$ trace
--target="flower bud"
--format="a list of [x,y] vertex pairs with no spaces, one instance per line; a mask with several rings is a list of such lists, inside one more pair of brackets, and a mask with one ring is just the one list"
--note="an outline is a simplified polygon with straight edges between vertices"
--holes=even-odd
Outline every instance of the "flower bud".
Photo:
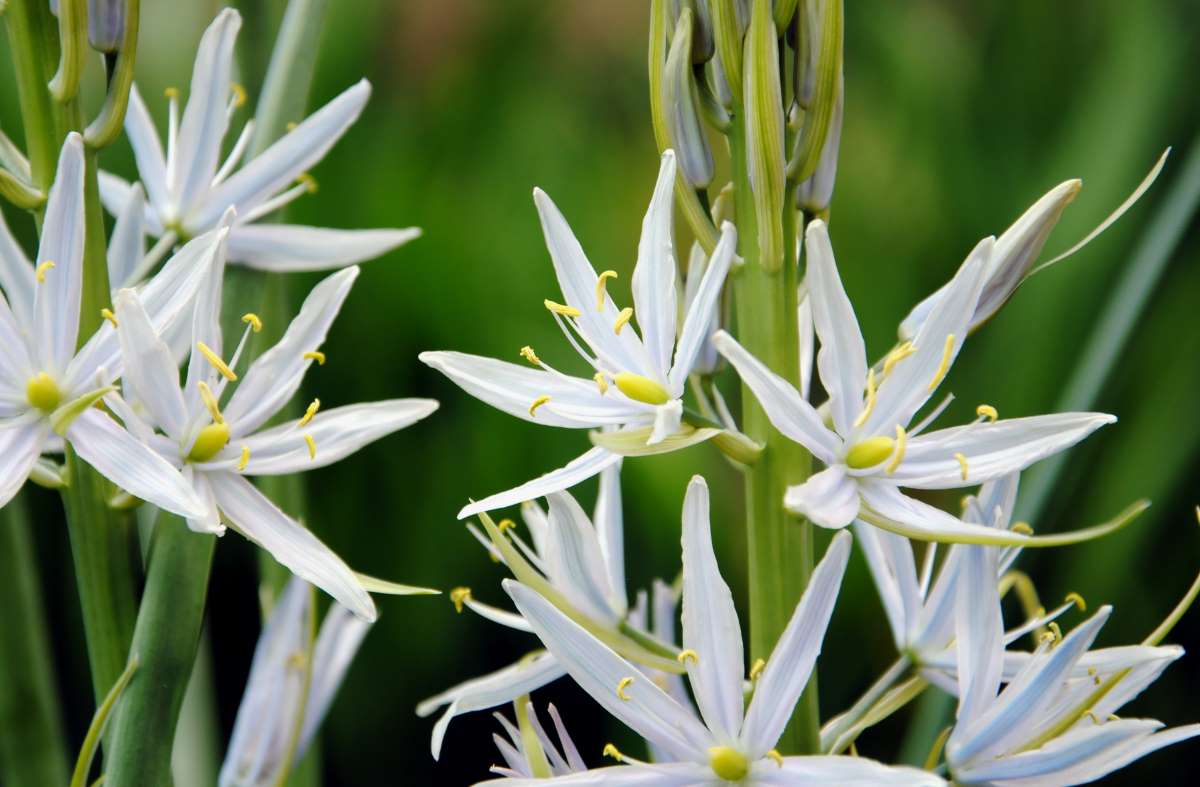
[[715,51],[711,13],[709,6],[710,0],[671,0],[671,18],[677,22],[685,9],[691,9],[693,16],[693,22],[691,56],[693,63],[700,64],[705,63],[712,59]]
[[746,37],[743,62],[747,169],[757,221],[757,239],[762,267],[769,272],[778,271],[782,265],[783,251],[782,216],[785,189],[784,120],[779,64],[778,40],[770,0],[755,0]]
[[[708,0],[714,44],[717,56],[714,60],[714,66],[718,68],[726,86],[731,93],[734,101],[740,100],[742,81],[742,50],[743,36],[748,20],[744,0]],[[718,95],[720,95],[720,81],[718,81]],[[733,102],[726,102],[728,108]]]
[[[842,44],[843,10],[842,0],[807,0],[802,11],[802,25],[798,35],[794,79],[796,86],[795,121],[801,125],[788,166],[788,176],[795,182],[807,182],[824,164],[828,189],[817,189],[831,193],[833,176],[836,167],[837,143],[836,138],[840,131],[840,119],[834,119],[839,113],[843,89],[842,76]],[[826,142],[832,136],[834,150],[827,152]],[[828,203],[828,193],[823,202]]]
[[799,184],[796,190],[796,204],[798,208],[822,216],[826,214],[832,197],[836,176],[844,107],[844,87],[842,74],[838,73],[835,98],[831,120],[816,168],[811,177]]
[[707,188],[713,177],[714,161],[699,113],[697,88],[694,83],[689,52],[694,40],[692,33],[694,16],[690,8],[684,8],[676,27],[664,69],[663,87],[668,143],[677,153],[681,173],[692,188]]
[[121,44],[125,28],[126,10],[126,0],[88,0],[88,38],[92,48],[100,52],[111,53],[117,51]]

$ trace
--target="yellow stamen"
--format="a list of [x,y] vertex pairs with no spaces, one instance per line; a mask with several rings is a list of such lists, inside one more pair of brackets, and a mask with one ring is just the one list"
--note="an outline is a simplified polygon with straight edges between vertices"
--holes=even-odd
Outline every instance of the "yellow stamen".
[[855,742],[851,741],[849,745],[848,751],[850,756],[854,757],[858,757],[860,756],[857,750]]
[[866,401],[863,409],[853,423],[854,428],[860,427],[866,422],[874,408],[876,401],[876,380],[874,368],[868,370],[866,389]]
[[757,680],[765,667],[766,663],[764,659],[758,658],[753,663],[749,672],[749,678],[752,682]]
[[716,746],[708,749],[710,769],[721,779],[732,782],[738,782],[745,778],[750,769],[750,763],[746,755],[730,746]]
[[285,125],[286,131],[290,132],[294,130],[298,127],[298,123],[294,121],[290,121]]
[[633,311],[632,307],[626,307],[620,311],[614,323],[614,334],[619,335],[623,327],[629,322],[633,315]]
[[102,317],[111,323],[114,328],[118,328],[118,323],[113,312],[107,308],[102,308],[100,311]]
[[976,409],[977,416],[985,418],[991,422],[995,422],[998,418],[998,412],[996,408],[990,405],[984,404],[980,404]]
[[960,466],[961,478],[965,482],[968,478],[968,463],[967,458],[962,452],[956,452],[953,456]]
[[241,321],[250,325],[254,333],[260,333],[263,327],[263,324],[260,318],[254,313],[247,313],[241,317]]
[[248,464],[251,455],[248,446],[243,446],[241,450],[241,455],[237,465],[237,470],[240,472],[244,472]]
[[596,307],[597,311],[603,311],[605,303],[606,289],[606,281],[610,278],[614,279],[619,276],[614,270],[607,270],[599,274],[595,288],[596,298]]
[[326,356],[323,352],[314,350],[303,353],[302,358],[309,360],[313,360],[317,362],[319,366],[325,365],[326,360]]
[[1074,591],[1067,594],[1064,601],[1074,603],[1081,612],[1086,612],[1087,608],[1086,602],[1082,595]]
[[50,260],[46,260],[37,266],[35,273],[35,278],[38,283],[44,283],[46,272],[51,269],[56,267],[56,264]]
[[201,429],[188,454],[188,460],[192,462],[207,462],[217,455],[229,441],[230,433],[228,424],[221,422],[210,424]]
[[877,436],[862,441],[850,447],[845,456],[845,462],[848,467],[855,469],[866,469],[879,464],[892,455],[896,442],[890,437]]
[[164,91],[164,96],[169,99],[174,99],[178,98],[179,94],[179,89],[176,87],[170,86],[172,87],[167,87]]
[[319,410],[321,404],[319,398],[315,398],[307,407],[304,415],[298,423],[298,426],[305,426],[310,423]]
[[1120,717],[1114,713],[1110,713],[1107,717],[1107,721],[1119,721]]
[[528,411],[531,417],[535,416],[537,409],[551,400],[551,397],[547,395],[543,395],[536,398],[531,404]]
[[231,90],[233,93],[233,106],[239,108],[245,104],[247,100],[247,93],[244,87],[240,83],[234,82],[231,85]]
[[318,192],[318,184],[315,178],[308,173],[302,173],[295,178],[296,182],[303,185],[308,193],[312,194]]
[[562,304],[546,299],[543,306],[553,313],[568,317],[579,317],[582,313],[580,310],[574,307]]
[[536,366],[540,366],[541,364],[540,360],[531,346],[527,345],[521,348],[520,353],[521,357],[528,361],[530,363]]
[[771,749],[766,753],[766,757],[776,762],[779,767],[783,767],[784,763],[784,759],[780,752],[776,749]]
[[497,530],[502,533],[506,532],[508,530],[515,529],[516,525],[512,519],[504,518],[497,523]]
[[960,498],[959,504],[961,511],[965,512],[969,504],[971,499],[971,495],[965,495]]
[[896,426],[895,451],[891,460],[885,467],[885,471],[889,476],[898,468],[905,454],[907,439],[907,435],[906,431],[901,425],[897,424]]
[[1100,719],[1091,711],[1087,711],[1086,716],[1096,725],[1100,725],[1101,723]]
[[452,589],[449,594],[449,599],[454,605],[457,613],[463,612],[464,603],[472,598],[471,588],[460,586]]
[[613,376],[613,380],[620,391],[630,398],[643,403],[654,405],[666,404],[671,398],[668,390],[659,383],[649,378],[628,372],[620,372]]
[[906,341],[893,349],[885,358],[882,370],[882,374],[884,377],[888,376],[899,361],[904,359],[916,352],[916,346],[910,341]]
[[309,457],[310,455],[310,460],[314,460],[317,452],[317,446],[315,440],[311,434],[305,434],[304,439],[308,447]]
[[689,659],[694,663],[699,663],[699,658],[698,653],[692,649],[683,649],[677,657],[677,661],[681,664],[685,664]]
[[36,374],[27,381],[26,392],[26,398],[31,406],[47,414],[51,413],[60,405],[62,398],[62,394],[54,379],[44,371]]
[[620,762],[624,760],[624,755],[617,749],[615,745],[611,743],[607,743],[604,747],[601,756],[610,757]]
[[1048,627],[1054,636],[1054,641],[1061,641],[1063,637],[1061,629],[1059,625],[1055,620],[1048,623]]
[[1034,535],[1034,530],[1027,522],[1019,521],[1010,526],[1011,531],[1019,534],[1028,535]]
[[1088,667],[1086,671],[1089,676],[1093,676],[1097,675],[1097,669],[1094,667]]
[[607,392],[609,385],[603,373],[597,372],[593,377],[599,389],[599,391],[602,395]]
[[229,381],[235,381],[239,378],[236,373],[210,348],[203,342],[197,342],[196,347],[201,353],[218,372]]
[[624,701],[628,701],[632,698],[625,693],[625,689],[634,683],[634,678],[631,676],[626,676],[621,679],[618,684],[616,689],[616,693],[619,698]]
[[955,334],[949,334],[946,338],[942,358],[938,368],[929,384],[928,389],[931,392],[935,390],[944,378],[949,369],[955,341]]
[[1055,641],[1055,635],[1049,631],[1044,631],[1039,637],[1039,642],[1042,643],[1052,642]]
[[225,423],[223,416],[220,411],[217,399],[205,381],[199,381],[197,385],[201,398],[208,411],[214,423],[221,424]]

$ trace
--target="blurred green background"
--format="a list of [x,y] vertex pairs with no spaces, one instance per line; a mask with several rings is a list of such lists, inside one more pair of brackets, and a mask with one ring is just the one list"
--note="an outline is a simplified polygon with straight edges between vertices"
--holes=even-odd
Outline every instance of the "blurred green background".
[[[531,343],[551,364],[575,361],[540,302],[557,294],[529,192],[537,184],[558,202],[596,266],[621,272],[615,290],[626,302],[639,228],[657,166],[646,101],[646,0],[360,0],[332,3],[313,90],[314,107],[365,75],[376,90],[360,121],[314,172],[321,190],[295,204],[289,219],[334,227],[421,226],[425,237],[367,266],[325,346],[330,361],[307,379],[305,393],[329,405],[400,396],[432,396],[443,402],[436,416],[309,478],[311,526],[354,567],[369,574],[443,588],[469,584],[480,600],[503,604],[502,575],[454,517],[466,499],[504,489],[566,462],[586,448],[585,434],[526,425],[471,398],[416,361],[422,349],[454,349],[515,360],[520,346]],[[986,0],[980,2],[860,0],[846,3],[846,122],[831,227],[839,264],[874,357],[886,350],[906,309],[946,279],[979,237],[1000,232],[1042,193],[1065,178],[1083,177],[1085,187],[1047,246],[1052,254],[1072,244],[1122,200],[1169,144],[1175,151],[1154,189],[1126,218],[1075,258],[1032,280],[970,344],[946,385],[959,396],[943,421],[962,421],[982,401],[1009,417],[1053,410],[1116,286],[1195,148],[1200,119],[1194,76],[1200,71],[1200,17],[1193,2]],[[1048,533],[1104,520],[1140,496],[1155,506],[1133,526],[1099,544],[1023,556],[1049,604],[1071,591],[1117,606],[1101,644],[1137,642],[1172,608],[1200,564],[1195,512],[1200,438],[1197,224],[1186,214],[1184,233],[1095,406],[1122,419],[1075,450],[1037,530]],[[496,724],[482,712],[452,724],[440,765],[429,757],[430,720],[415,718],[415,703],[451,684],[502,666],[534,647],[533,639],[455,612],[444,597],[379,599],[380,613],[325,725],[321,764],[329,784],[461,784],[486,776]],[[726,578],[744,600],[740,479],[714,450],[701,446],[682,454],[628,462],[623,476],[630,589],[678,571],[679,511],[687,476],[702,472],[714,490],[714,524]],[[232,724],[259,626],[254,549],[234,534],[219,544],[208,611],[221,748]],[[73,747],[81,739],[93,709],[66,533],[56,497],[37,493],[38,547],[60,685]],[[893,658],[890,636],[862,560],[854,558],[820,664],[823,717],[843,709]],[[144,2],[138,82],[164,128],[166,86],[187,86],[195,44],[219,4]],[[1153,716],[1171,724],[1196,721],[1197,653],[1180,661],[1125,714]],[[598,764],[604,742],[630,740],[583,695],[562,680],[536,699],[556,701],[586,758]],[[247,84],[264,68],[282,2],[249,3],[238,50]],[[1197,755],[1194,741],[1158,753],[1111,783],[1176,782]],[[860,739],[860,752],[886,759],[897,755],[908,714]],[[1,56],[0,125],[19,138],[11,65]],[[104,154],[103,166],[132,177],[131,154],[123,141]],[[1200,646],[1200,621],[1193,613],[1171,639]],[[578,490],[590,505],[594,483]],[[28,220],[9,217],[28,237]]]

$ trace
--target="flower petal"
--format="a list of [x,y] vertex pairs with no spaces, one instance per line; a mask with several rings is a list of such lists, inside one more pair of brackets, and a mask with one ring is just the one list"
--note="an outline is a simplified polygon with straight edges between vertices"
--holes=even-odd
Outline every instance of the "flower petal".
[[809,520],[822,527],[834,529],[842,528],[851,523],[859,513],[860,507],[859,483],[847,476],[842,465],[833,465],[809,478],[800,485],[788,487],[785,494],[784,505],[788,510]]
[[[1124,745],[1100,750],[1099,756],[1058,772],[1056,779],[1061,779],[1061,784],[1083,784],[1097,780],[1159,749],[1200,735],[1200,724],[1192,724],[1172,728],[1143,737],[1130,739]],[[1122,723],[1135,723],[1141,720],[1130,720]]]
[[594,528],[581,507],[568,492],[561,491],[548,494],[549,511],[546,549],[542,554],[548,579],[578,609],[592,619],[614,626],[619,623],[625,610],[616,610],[614,594],[609,585],[599,543]]
[[676,285],[677,269],[672,236],[673,198],[676,164],[674,151],[668,150],[662,153],[660,168],[653,194],[643,221],[636,265],[633,272],[631,286],[637,320],[643,343],[653,365],[663,374],[670,368],[672,351],[674,347],[677,315],[676,304]]
[[25,387],[29,378],[35,374],[33,362],[28,351],[27,340],[3,293],[0,293],[0,346],[3,350],[0,354],[0,396],[27,404]]
[[720,783],[713,778],[711,769],[705,765],[678,762],[666,763],[640,763],[602,767],[551,778],[505,776],[504,778],[480,782],[477,787],[553,787],[561,785],[569,787],[714,787]]
[[[136,85],[131,86],[128,106],[125,118],[125,131],[134,153],[139,177],[144,186],[151,205],[160,212],[169,205],[165,159],[159,136],[145,104]],[[102,197],[104,193],[105,173],[101,173]],[[116,213],[110,205],[109,212]]]
[[608,467],[620,462],[622,457],[601,447],[594,447],[561,468],[552,471],[512,489],[498,493],[464,507],[457,515],[460,520],[484,511],[488,511],[527,501],[569,488],[596,475]]
[[621,462],[619,461],[601,471],[599,478],[599,486],[593,521],[610,584],[619,608],[625,609],[628,605],[624,564],[623,516],[620,478]]
[[54,267],[46,270],[35,288],[33,336],[37,347],[37,362],[53,376],[61,375],[74,354],[78,335],[82,289],[84,241],[84,206],[83,202],[84,170],[83,142],[79,134],[72,132],[67,137],[60,154],[54,182],[50,190],[42,226],[41,241],[36,260],[38,267],[51,261]]
[[869,523],[880,527],[873,514],[898,525],[893,531],[915,539],[941,542],[1001,545],[1006,546],[1015,543],[1024,543],[1030,539],[1023,535],[962,521],[937,508],[904,494],[892,484],[867,480],[859,482],[858,487],[864,510],[859,514]]
[[863,554],[884,608],[898,651],[910,646],[910,638],[921,610],[915,563],[910,542],[902,537],[871,526],[857,520],[854,524],[855,538]]
[[311,684],[300,737],[295,755],[298,760],[303,755],[324,718],[350,665],[371,625],[343,606],[335,604],[327,611],[314,646]]
[[694,298],[688,306],[673,364],[669,374],[669,386],[671,390],[681,392],[701,350],[713,330],[718,304],[735,251],[737,239],[736,228],[728,222],[722,224],[720,239],[709,261]]
[[180,388],[178,368],[169,348],[156,334],[138,298],[132,290],[124,289],[118,293],[115,304],[119,338],[124,366],[124,381],[139,402],[145,406],[158,426],[175,439],[181,439],[189,416]]
[[144,226],[145,200],[142,185],[134,184],[124,206],[117,215],[107,254],[107,263],[110,287],[114,289],[133,286],[139,283],[130,279],[138,268],[144,253],[144,243],[145,235]]
[[230,261],[244,264],[255,269],[277,272],[315,271],[336,269],[378,257],[420,236],[421,232],[419,228],[342,230],[296,225],[260,224],[243,224],[234,228],[230,235],[229,248]]
[[844,787],[871,787],[875,785],[891,785],[899,787],[944,787],[945,781],[934,774],[914,768],[886,765],[863,757],[851,756],[785,756],[782,766],[768,760],[757,764],[753,776],[754,784],[773,785],[786,785],[790,787],[811,787],[834,784]]
[[12,309],[18,320],[25,325],[31,325],[35,295],[35,283],[34,266],[26,256],[20,245],[12,235],[2,215],[0,215],[0,289],[8,299]]
[[964,735],[971,726],[995,701],[1000,686],[1005,645],[999,593],[997,587],[996,548],[971,546],[961,548],[962,554],[957,564],[959,574],[956,610],[957,673],[959,697],[955,735]]
[[24,422],[18,421],[0,424],[0,508],[6,505],[25,483],[35,462],[42,451],[43,444],[49,432],[49,427],[43,422]]

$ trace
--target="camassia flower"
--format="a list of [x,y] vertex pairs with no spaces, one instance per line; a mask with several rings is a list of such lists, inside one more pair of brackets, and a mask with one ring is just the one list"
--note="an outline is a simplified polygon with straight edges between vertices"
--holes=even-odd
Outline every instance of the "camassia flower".
[[776,428],[811,451],[827,467],[785,494],[786,508],[826,528],[842,528],[858,518],[924,540],[981,540],[988,543],[1037,543],[1022,536],[963,521],[902,493],[899,488],[942,489],[972,486],[1020,470],[1079,441],[1116,417],[1097,413],[1071,413],[999,420],[994,408],[981,404],[976,422],[921,434],[931,417],[912,428],[909,422],[939,387],[963,344],[982,286],[993,243],[989,237],[978,244],[911,341],[898,345],[877,368],[868,368],[863,340],[853,309],[838,276],[825,224],[817,219],[806,230],[807,282],[816,332],[821,344],[817,357],[818,373],[829,395],[832,426],[827,425],[817,411],[791,384],[771,371],[723,331],[713,340],[757,397]]
[[[220,320],[221,272],[219,265],[196,300],[190,357],[183,389],[169,346],[151,331],[143,309],[129,290],[118,293],[116,318],[126,365],[125,385],[139,407],[132,407],[115,395],[105,399],[128,426],[170,463],[179,468],[205,504],[198,515],[189,515],[188,526],[197,532],[224,533],[223,520],[270,553],[279,562],[367,620],[375,619],[375,608],[359,576],[313,534],[260,493],[245,476],[288,474],[322,467],[344,458],[368,443],[422,419],[438,407],[433,400],[404,399],[346,406],[319,412],[320,400],[314,400],[303,417],[266,429],[260,428],[294,396],[309,366],[326,360],[319,348],[360,270],[353,266],[326,278],[313,289],[279,342],[256,359],[242,376],[234,370],[249,332],[261,326],[256,315],[246,315],[247,328],[229,364],[223,360]],[[229,382],[238,384],[225,405],[219,404]]]
[[744,705],[744,658],[740,627],[730,591],[720,575],[710,541],[707,485],[697,476],[689,486],[683,514],[683,584],[682,629],[684,649],[678,658],[686,667],[699,714],[677,702],[636,667],[571,620],[534,589],[509,579],[503,583],[522,613],[574,680],[610,713],[672,757],[672,761],[652,764],[635,761],[608,746],[605,751],[627,764],[558,778],[547,783],[633,785],[721,785],[734,782],[744,785],[869,784],[941,785],[939,777],[911,769],[891,768],[864,758],[827,756],[784,756],[773,750],[813,669],[834,604],[850,551],[850,534],[838,534],[812,575],[810,583],[768,661],[751,667],[752,699]]
[[[108,211],[128,224],[118,230],[140,239],[142,229],[127,223],[136,223],[137,205],[149,198],[142,216],[145,231],[160,237],[159,250],[213,228],[231,206],[238,214],[228,240],[230,261],[272,271],[318,270],[334,268],[373,258],[420,235],[417,229],[342,230],[255,222],[316,187],[306,170],[321,160],[358,117],[370,96],[370,85],[364,80],[345,91],[238,169],[253,135],[253,121],[247,122],[226,160],[220,163],[221,146],[234,110],[245,102],[244,89],[232,83],[233,47],[242,19],[234,9],[224,9],[204,33],[197,53],[187,104],[180,119],[177,90],[169,90],[169,125],[165,157],[155,126],[136,86],[132,88],[124,126],[134,153],[142,189],[136,189],[116,175],[100,173],[101,197]],[[124,267],[115,285],[135,284],[158,260],[155,251],[134,267]]]
[[[83,186],[84,160],[82,137],[72,132],[61,150],[55,181],[50,191],[35,265],[28,262],[6,228],[0,227],[0,281],[8,297],[0,296],[0,508],[22,487],[42,452],[60,450],[64,439],[82,459],[127,492],[183,516],[198,516],[206,505],[175,467],[140,442],[103,411],[93,406],[112,390],[112,383],[121,375],[123,361],[112,324],[106,321],[76,353],[83,286],[84,226]],[[219,254],[223,231],[200,237],[185,246],[140,292],[129,292],[129,298],[144,314],[146,331],[153,335],[165,331],[184,314]]]
[[[671,150],[664,152],[654,193],[644,219],[636,266],[632,277],[633,307],[618,308],[605,284],[617,275],[613,270],[596,273],[556,205],[541,190],[535,190],[534,198],[565,303],[544,302],[572,346],[594,371],[593,377],[574,377],[547,365],[529,346],[520,353],[534,368],[456,352],[424,352],[420,360],[440,371],[473,396],[522,419],[549,426],[590,429],[615,428],[633,432],[641,445],[656,446],[681,432],[682,398],[687,380],[701,352],[736,245],[736,230],[726,223],[677,337],[676,268],[672,237],[672,198],[676,158]],[[516,488],[486,498],[461,510],[459,518],[532,499],[573,486],[619,460],[618,454],[598,445],[564,467]],[[640,334],[629,324],[636,312]]]
[[516,779],[527,778],[539,778],[585,772],[587,768],[554,705],[549,703],[547,710],[553,722],[558,739],[558,745],[552,740],[539,720],[532,703],[519,700],[514,702],[518,724],[509,721],[502,713],[496,712],[494,716],[504,729],[508,740],[498,734],[493,734],[493,739],[507,766],[493,766],[490,770],[498,775]]

